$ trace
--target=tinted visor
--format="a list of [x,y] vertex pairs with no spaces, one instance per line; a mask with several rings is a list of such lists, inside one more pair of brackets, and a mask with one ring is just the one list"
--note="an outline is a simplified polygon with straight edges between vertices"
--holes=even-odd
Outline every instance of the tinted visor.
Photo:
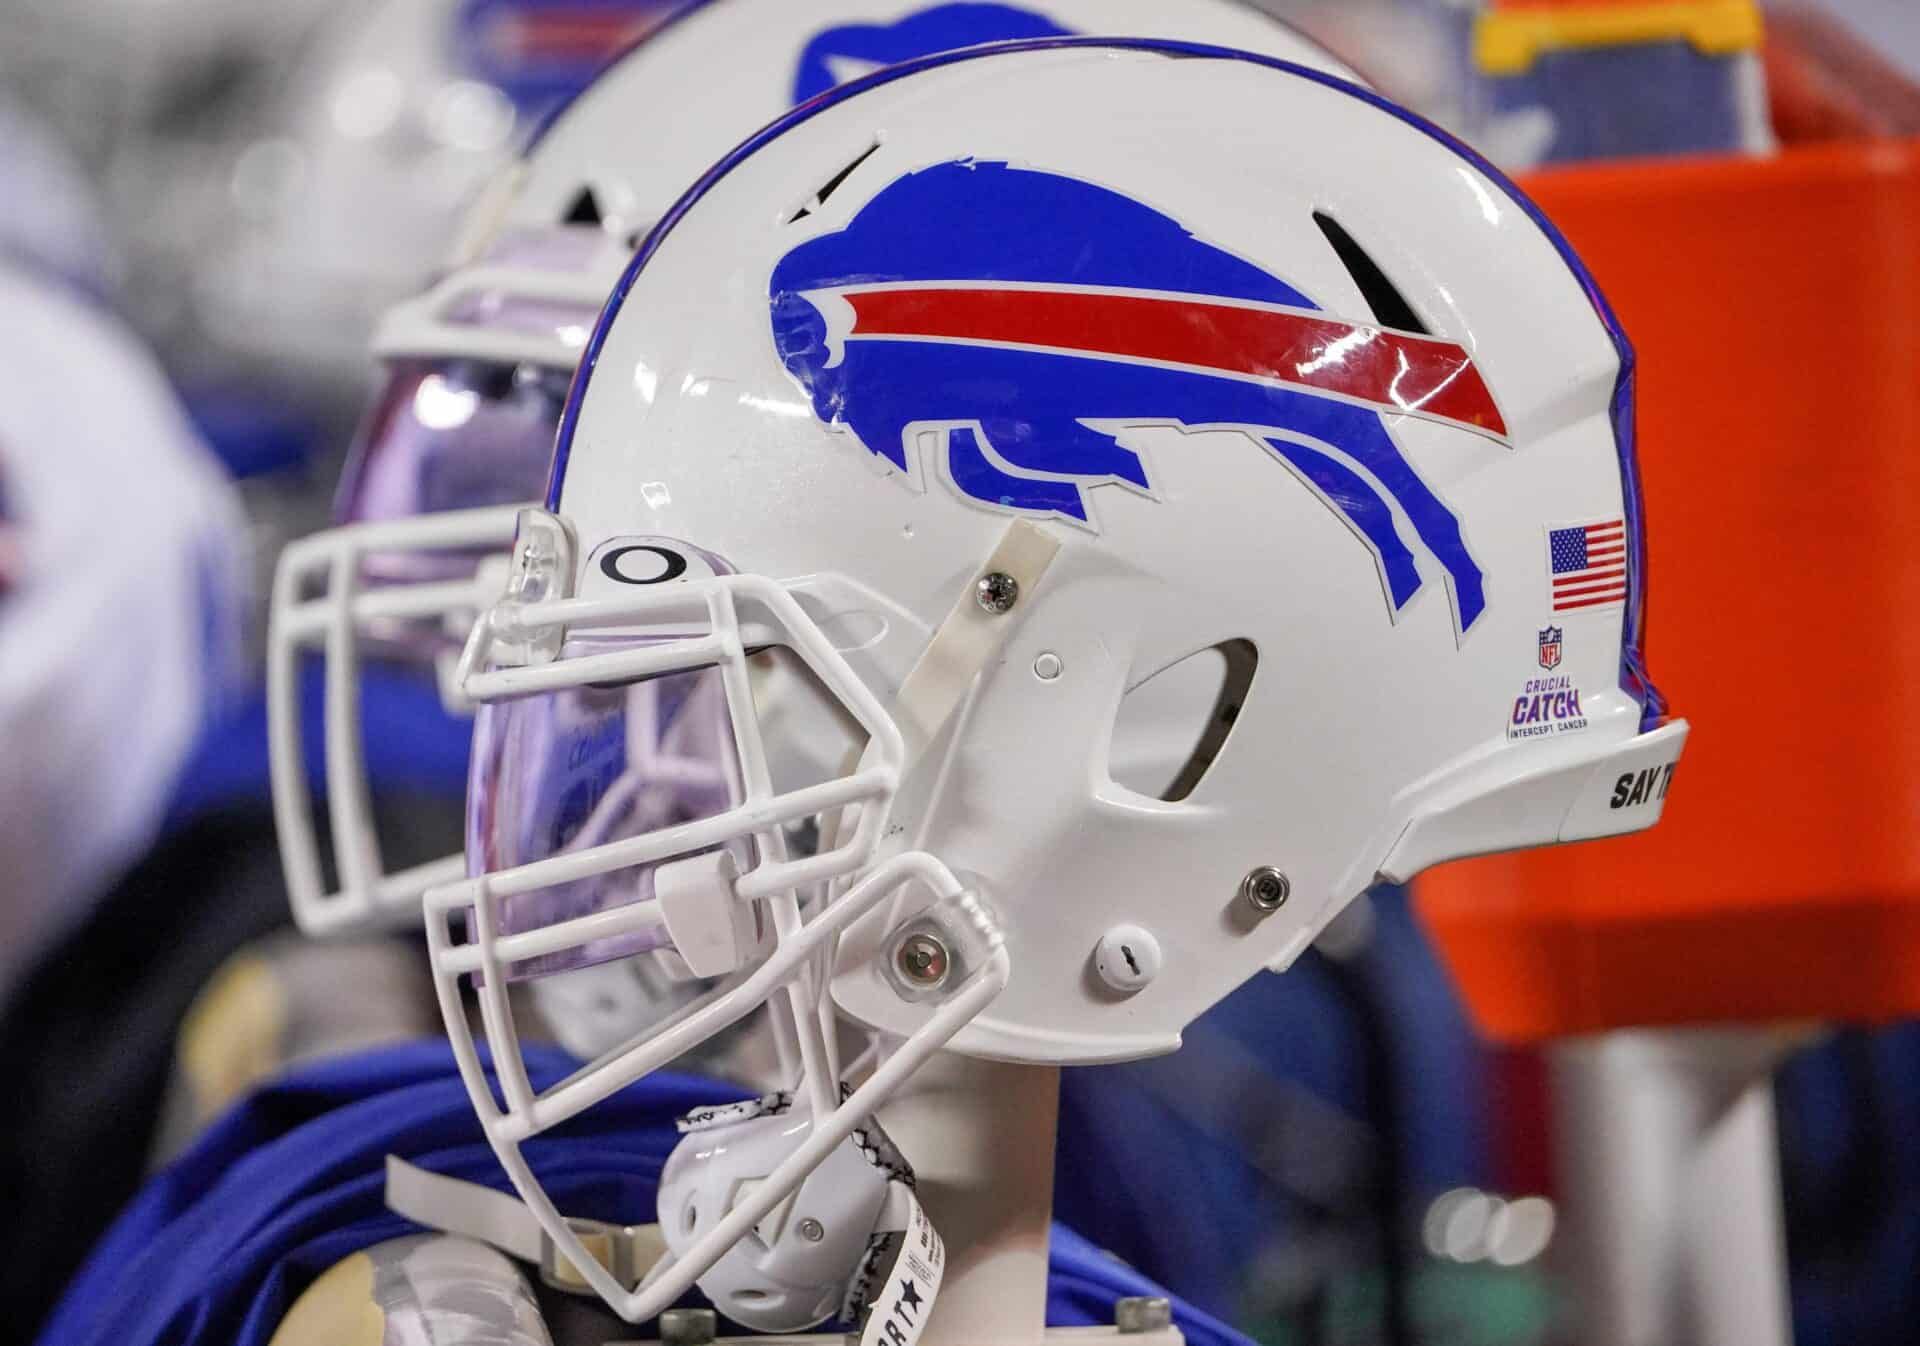
[[[717,816],[741,803],[744,791],[721,673],[707,667],[613,687],[580,687],[482,706],[477,718],[469,795],[467,851],[469,874],[498,872]],[[500,933],[515,934],[655,899],[655,864],[639,864],[509,898],[501,905]],[[510,970],[515,979],[548,974],[672,946],[663,922],[517,963]],[[601,639],[570,641],[561,658],[608,653],[639,642]],[[742,872],[754,865],[752,843],[730,843]],[[690,847],[674,859],[712,852]]]
[[[390,520],[455,510],[514,504],[538,498],[543,492],[554,439],[571,377],[570,372],[527,365],[514,366],[467,360],[401,360],[390,362],[388,384],[368,416],[349,459],[336,512],[342,523]],[[445,553],[404,553],[368,559],[370,580],[425,580],[472,572],[471,559]]]

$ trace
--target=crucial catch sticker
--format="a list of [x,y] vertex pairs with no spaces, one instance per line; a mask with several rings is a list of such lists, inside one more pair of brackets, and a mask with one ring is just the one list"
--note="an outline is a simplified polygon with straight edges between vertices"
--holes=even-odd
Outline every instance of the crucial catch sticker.
[[1581,703],[1581,692],[1570,676],[1561,675],[1528,679],[1521,695],[1514,700],[1507,729],[1508,740],[1522,740],[1548,737],[1586,729],[1589,723]]

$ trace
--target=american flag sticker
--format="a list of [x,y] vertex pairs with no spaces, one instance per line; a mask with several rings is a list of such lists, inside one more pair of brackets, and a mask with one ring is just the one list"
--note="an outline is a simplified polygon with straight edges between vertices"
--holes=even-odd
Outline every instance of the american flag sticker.
[[1548,538],[1553,613],[1586,610],[1623,603],[1628,593],[1624,520],[1614,520],[1549,529]]

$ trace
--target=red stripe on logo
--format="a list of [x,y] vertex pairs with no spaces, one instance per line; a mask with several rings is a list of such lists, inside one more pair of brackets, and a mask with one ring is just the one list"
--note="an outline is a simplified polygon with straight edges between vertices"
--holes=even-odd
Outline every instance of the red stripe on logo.
[[1466,350],[1458,344],[1292,312],[1240,307],[1185,298],[1042,290],[998,290],[929,286],[845,293],[856,314],[853,337],[924,338],[1017,344],[1091,355],[1159,361],[1284,382],[1351,397],[1389,410],[1416,413],[1504,437],[1507,429],[1488,388]]

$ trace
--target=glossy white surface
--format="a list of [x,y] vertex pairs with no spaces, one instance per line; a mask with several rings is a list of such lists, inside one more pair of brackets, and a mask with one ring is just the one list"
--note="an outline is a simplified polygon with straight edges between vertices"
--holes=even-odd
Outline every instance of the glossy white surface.
[[[788,0],[716,0],[637,47],[552,124],[523,165],[503,220],[511,226],[542,227],[563,218],[583,187],[591,187],[605,216],[621,231],[647,230],[728,149],[793,106],[796,92],[805,92],[803,65],[824,33],[855,26],[886,30],[939,7],[928,0],[831,0],[818,4]],[[1239,0],[1019,0],[1009,6],[1021,16],[1074,34],[1166,38],[1249,50],[1345,75],[1346,67],[1311,40]],[[873,46],[899,61],[940,49],[904,34],[878,37]],[[827,57],[830,67],[844,82],[881,68],[876,60]],[[1013,31],[984,26],[969,41],[993,41]]]

